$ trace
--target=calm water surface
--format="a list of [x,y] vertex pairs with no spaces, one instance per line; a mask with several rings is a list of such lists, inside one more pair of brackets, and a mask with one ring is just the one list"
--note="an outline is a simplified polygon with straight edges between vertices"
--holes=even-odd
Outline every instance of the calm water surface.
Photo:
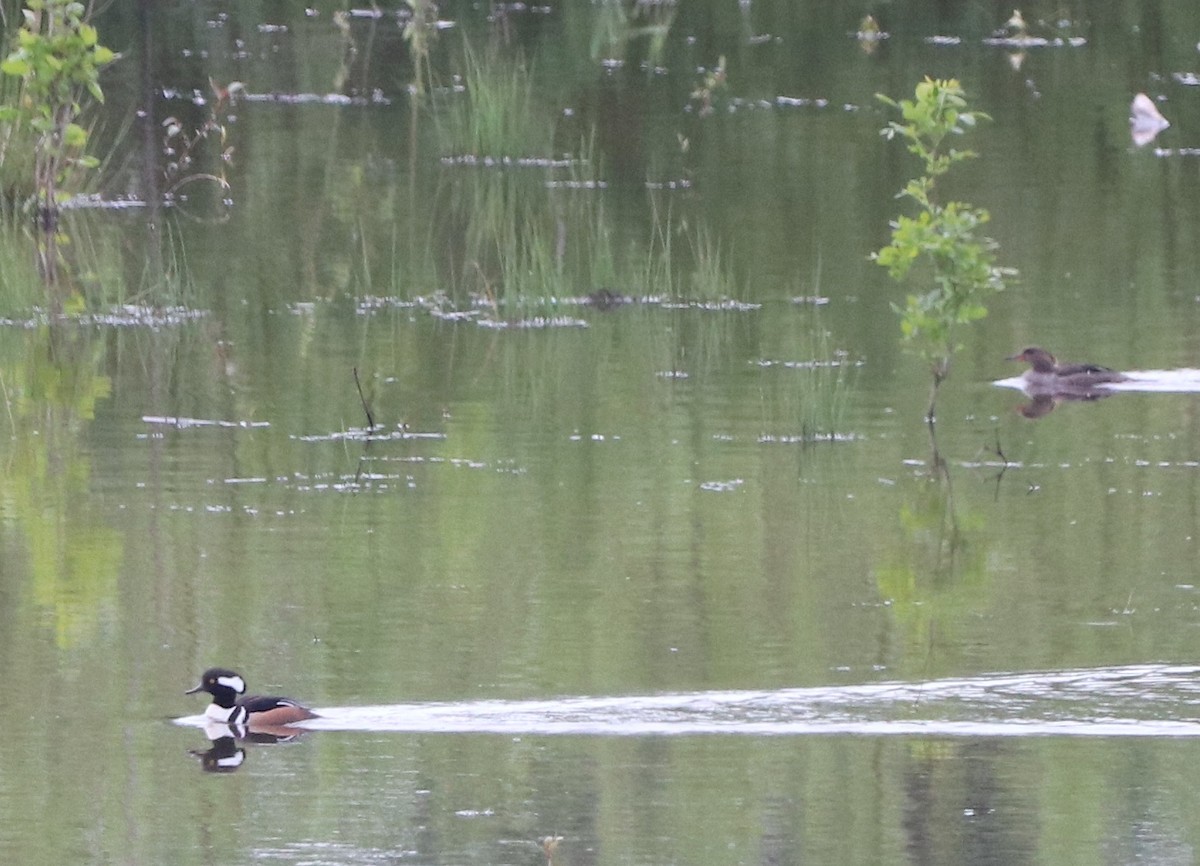
[[[1022,9],[1046,38],[1081,41],[1017,51],[982,43],[1011,8],[895,3],[874,10],[888,36],[869,54],[852,35],[866,10],[837,3],[689,4],[669,20],[620,22],[616,4],[556,4],[489,23],[474,6],[449,4],[431,59],[437,95],[411,110],[411,55],[395,19],[217,3],[115,4],[98,23],[128,59],[111,72],[99,139],[117,153],[100,185],[109,199],[169,186],[163,120],[195,130],[214,111],[208,81],[245,83],[246,97],[222,109],[231,161],[199,143],[198,168],[229,180],[219,195],[199,182],[176,208],[73,211],[74,281],[97,319],[50,326],[12,297],[0,335],[0,657],[7,689],[0,711],[0,859],[14,863],[1190,863],[1197,847],[1200,404],[1195,393],[1122,393],[1024,418],[1024,395],[992,383],[1019,370],[1002,359],[1029,344],[1124,369],[1200,368],[1197,174],[1200,11],[1083,3]],[[876,134],[887,118],[873,94],[907,95],[923,74],[956,75],[993,119],[970,142],[982,155],[949,182],[954,194],[990,210],[1001,258],[1022,276],[968,335],[939,403],[936,450],[923,421],[927,374],[901,350],[891,303],[903,296],[865,257],[883,243],[912,160]],[[212,664],[237,667],[256,691],[291,694],[327,712],[310,732],[285,743],[211,742],[203,728],[171,722],[204,709],[184,692]],[[466,123],[470,63],[484,64],[483,81],[518,81],[499,114],[518,130],[496,140]],[[1129,143],[1128,103],[1139,90],[1155,98],[1173,126],[1140,150]],[[0,263],[4,291],[38,297],[22,234],[12,231]],[[728,76],[706,117],[695,93],[723,54]],[[668,24],[662,50],[615,33]],[[598,290],[634,299],[611,309],[582,301]]]

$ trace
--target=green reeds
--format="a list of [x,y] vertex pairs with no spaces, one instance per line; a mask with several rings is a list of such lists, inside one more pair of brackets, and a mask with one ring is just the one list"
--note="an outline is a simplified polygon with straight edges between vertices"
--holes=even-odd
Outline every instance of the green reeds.
[[719,240],[715,238],[708,226],[703,225],[687,235],[691,250],[691,264],[690,283],[691,297],[702,303],[712,303],[741,298],[742,292],[728,263],[723,257]]
[[774,376],[762,390],[763,441],[799,442],[805,444],[843,440],[851,437],[844,427],[856,367],[852,359],[843,351],[837,350],[817,311],[799,321],[804,333],[795,342],[799,347],[799,358],[783,365],[796,375]]
[[[457,304],[479,299],[496,309],[506,305],[535,306],[553,303],[564,298],[581,298],[602,289],[624,296],[646,297],[716,308],[742,297],[744,289],[714,233],[702,224],[697,229],[667,210],[653,209],[646,239],[623,248],[601,192],[572,186],[547,188],[547,174],[516,170],[490,170],[456,178],[445,201],[447,213],[443,215],[446,260],[452,268],[452,279],[440,281]],[[592,158],[587,152],[573,164],[590,167]]]
[[[528,66],[492,52],[478,53],[465,44],[462,53],[464,93],[440,129],[446,167],[441,191],[424,199],[426,207],[405,212],[410,230],[393,234],[393,269],[393,286],[420,284],[427,293],[431,282],[458,308],[483,307],[499,318],[604,292],[623,297],[652,297],[708,305],[736,299],[742,293],[717,236],[705,227],[675,216],[669,195],[653,194],[646,236],[618,228],[605,205],[603,175],[594,140],[585,136],[568,154],[553,151],[561,115],[537,104]],[[410,237],[407,251],[399,238]]]
[[643,259],[641,279],[651,295],[709,306],[735,300],[744,294],[735,274],[722,252],[720,242],[706,224],[699,222],[695,227],[685,218],[677,217],[670,203],[663,211],[656,197],[652,199],[650,234]]
[[452,110],[448,143],[454,151],[486,158],[501,159],[505,157],[544,156],[549,153],[553,140],[553,125],[544,120],[548,112],[539,110],[534,101],[532,75],[522,60],[501,60],[493,51],[481,56],[465,42],[462,56],[465,97]]

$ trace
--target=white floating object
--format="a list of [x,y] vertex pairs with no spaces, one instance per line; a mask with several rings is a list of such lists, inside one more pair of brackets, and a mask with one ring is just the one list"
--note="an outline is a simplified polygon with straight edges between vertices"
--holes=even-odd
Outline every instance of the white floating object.
[[1138,93],[1133,99],[1130,110],[1130,123],[1132,140],[1135,145],[1140,147],[1150,142],[1163,130],[1171,125],[1160,112],[1152,99],[1144,93]]

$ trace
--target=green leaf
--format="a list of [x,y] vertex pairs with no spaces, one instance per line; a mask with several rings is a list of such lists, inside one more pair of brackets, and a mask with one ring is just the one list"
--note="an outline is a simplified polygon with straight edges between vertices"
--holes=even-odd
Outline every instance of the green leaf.
[[24,77],[30,74],[32,70],[30,64],[22,58],[15,54],[10,56],[0,64],[0,70],[3,74],[15,77]]
[[104,66],[114,61],[117,57],[116,53],[110,49],[101,45],[96,45],[93,50],[92,59],[96,66]]
[[64,141],[67,146],[72,147],[83,147],[87,141],[87,132],[80,125],[73,123],[69,123],[66,128],[64,134]]

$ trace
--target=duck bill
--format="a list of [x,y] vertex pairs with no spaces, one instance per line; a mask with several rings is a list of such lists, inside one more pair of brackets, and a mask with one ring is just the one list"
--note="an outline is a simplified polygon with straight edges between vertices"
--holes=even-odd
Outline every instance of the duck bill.
[[194,687],[184,692],[185,695],[189,695],[198,693],[204,690],[203,684],[199,684]]

